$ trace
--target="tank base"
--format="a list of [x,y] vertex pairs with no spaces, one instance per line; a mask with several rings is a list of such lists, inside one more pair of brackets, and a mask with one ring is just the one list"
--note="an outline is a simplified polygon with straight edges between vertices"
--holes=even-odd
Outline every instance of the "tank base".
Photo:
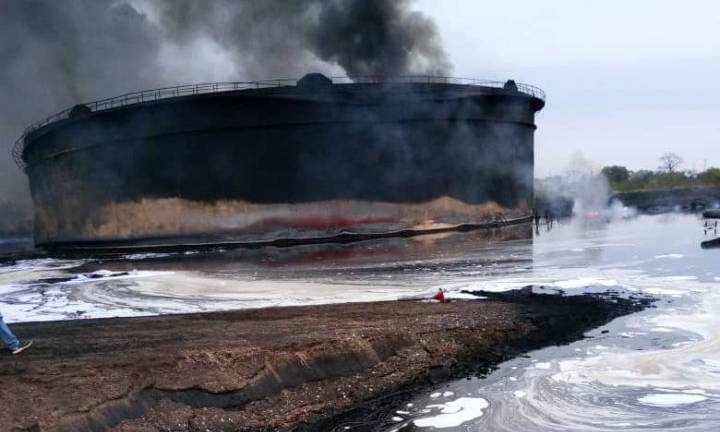
[[497,229],[506,226],[512,226],[532,223],[532,215],[510,219],[502,219],[481,223],[467,223],[451,226],[422,229],[405,229],[393,231],[370,233],[356,233],[344,232],[339,234],[322,237],[302,238],[278,238],[270,240],[259,240],[255,241],[223,239],[202,236],[162,238],[151,238],[127,240],[86,241],[68,242],[56,242],[44,244],[37,244],[36,246],[50,253],[78,253],[144,251],[157,251],[214,248],[226,246],[249,248],[268,247],[266,246],[283,247],[301,245],[331,243],[347,243],[368,240],[399,237],[405,237],[454,232],[463,232],[486,229]]

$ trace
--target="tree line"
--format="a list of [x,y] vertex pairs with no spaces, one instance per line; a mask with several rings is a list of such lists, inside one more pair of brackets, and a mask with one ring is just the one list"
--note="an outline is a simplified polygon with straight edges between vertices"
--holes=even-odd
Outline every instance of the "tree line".
[[630,170],[623,166],[615,165],[603,167],[601,172],[607,179],[612,190],[620,192],[675,188],[707,186],[720,186],[720,168],[712,167],[700,172],[693,170],[682,170],[683,158],[674,153],[665,153],[660,158],[661,165],[655,170]]

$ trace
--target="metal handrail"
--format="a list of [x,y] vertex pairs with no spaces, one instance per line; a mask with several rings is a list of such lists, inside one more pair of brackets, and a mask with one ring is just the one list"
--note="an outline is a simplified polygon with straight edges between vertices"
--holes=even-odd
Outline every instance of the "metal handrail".
[[[471,78],[451,77],[415,75],[391,77],[381,76],[347,77],[332,77],[333,84],[342,84],[375,83],[379,84],[386,83],[446,84],[467,85],[482,87],[499,88],[504,88],[507,82],[503,81],[484,80]],[[518,91],[525,94],[545,101],[546,95],[544,91],[538,87],[532,85],[516,82]]]
[[[82,104],[93,112],[142,103],[191,95],[227,92],[252,89],[280,87],[297,85],[299,79],[280,79],[274,80],[243,82],[222,82],[193,84],[139,91]],[[348,77],[331,77],[333,84],[372,84],[395,83],[420,84],[452,84],[496,88],[503,88],[506,82],[465,78],[434,76],[415,75],[394,77],[378,76]],[[25,145],[25,139],[30,133],[51,123],[69,118],[73,106],[52,115],[25,128],[12,147],[12,155],[15,162],[22,169],[26,168],[22,156]],[[537,87],[522,83],[516,83],[517,91],[544,101],[546,97],[544,91]]]

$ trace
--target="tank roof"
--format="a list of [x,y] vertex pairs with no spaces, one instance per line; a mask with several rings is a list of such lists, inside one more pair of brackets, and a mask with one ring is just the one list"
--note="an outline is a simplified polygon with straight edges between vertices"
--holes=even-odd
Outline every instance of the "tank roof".
[[539,99],[544,105],[545,93],[538,87],[509,80],[504,82],[478,79],[420,75],[391,77],[379,76],[349,77],[328,77],[319,73],[309,73],[299,79],[286,79],[240,82],[222,82],[193,84],[139,91],[86,103],[75,105],[28,126],[14,144],[12,154],[17,165],[21,168],[25,167],[22,155],[25,145],[25,138],[31,133],[52,123],[72,118],[84,117],[96,112],[162,100],[217,93],[226,93],[261,89],[296,90],[318,92],[339,88],[348,89],[372,88],[376,85],[412,85],[416,88],[423,85],[484,88],[508,92],[516,92],[524,96]]

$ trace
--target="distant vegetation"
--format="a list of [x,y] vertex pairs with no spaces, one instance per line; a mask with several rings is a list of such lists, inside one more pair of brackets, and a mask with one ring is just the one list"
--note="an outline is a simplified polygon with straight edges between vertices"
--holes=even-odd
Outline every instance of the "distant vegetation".
[[614,165],[602,168],[601,172],[607,179],[612,190],[619,192],[651,190],[706,186],[720,186],[720,168],[713,167],[701,172],[680,169],[683,163],[683,158],[673,153],[665,153],[660,158],[661,164],[657,170],[644,170],[632,171],[623,166]]

